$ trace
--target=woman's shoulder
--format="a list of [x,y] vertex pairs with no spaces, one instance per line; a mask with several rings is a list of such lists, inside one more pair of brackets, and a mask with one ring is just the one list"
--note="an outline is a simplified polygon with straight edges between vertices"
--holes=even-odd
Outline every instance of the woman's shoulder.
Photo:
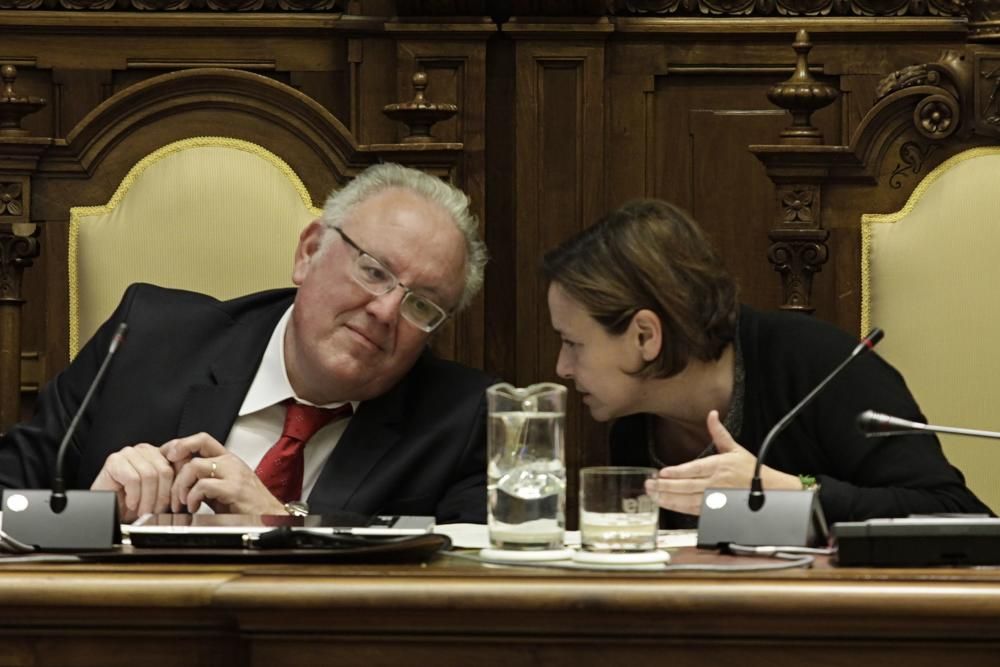
[[739,334],[743,345],[758,348],[769,356],[786,356],[825,357],[829,355],[842,357],[849,353],[857,343],[857,339],[838,327],[813,315],[788,311],[760,310],[743,304],[740,310]]

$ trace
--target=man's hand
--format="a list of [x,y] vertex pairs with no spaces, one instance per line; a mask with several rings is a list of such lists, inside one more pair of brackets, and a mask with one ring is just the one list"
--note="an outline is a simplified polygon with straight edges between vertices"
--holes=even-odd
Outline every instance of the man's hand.
[[[699,515],[705,488],[749,488],[757,458],[736,442],[721,422],[717,411],[711,410],[707,418],[707,428],[718,453],[674,466],[669,466],[660,470],[658,479],[647,483],[647,490],[663,508],[691,515]],[[764,466],[762,476],[766,488],[802,488],[798,478]]]
[[179,512],[184,505],[190,513],[196,512],[204,500],[217,513],[260,514],[286,514],[283,504],[271,494],[258,477],[241,459],[230,453],[216,440],[206,433],[200,433],[188,437],[175,439],[163,444],[160,449],[166,460],[173,464],[175,472],[172,487],[169,491],[169,502],[172,512]]
[[121,522],[130,523],[145,513],[167,511],[171,504],[171,487],[174,481],[174,469],[158,448],[148,443],[126,447],[108,457],[92,485],[91,490],[110,490],[116,493]]

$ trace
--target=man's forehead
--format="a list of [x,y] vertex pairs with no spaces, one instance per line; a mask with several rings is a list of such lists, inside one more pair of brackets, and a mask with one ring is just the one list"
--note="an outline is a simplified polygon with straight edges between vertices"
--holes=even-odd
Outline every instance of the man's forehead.
[[[389,188],[366,198],[347,211],[341,226],[362,249],[397,274],[415,268],[421,273],[448,273],[447,268],[453,256],[458,275],[453,279],[443,276],[431,282],[420,280],[410,287],[440,298],[451,298],[457,287],[459,291],[464,278],[467,250],[463,234],[445,208],[419,194],[404,188]],[[405,283],[405,277],[399,277]]]

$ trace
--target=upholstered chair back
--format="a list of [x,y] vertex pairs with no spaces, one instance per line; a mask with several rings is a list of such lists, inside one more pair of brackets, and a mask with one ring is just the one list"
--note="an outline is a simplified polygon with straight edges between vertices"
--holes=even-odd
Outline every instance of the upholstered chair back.
[[[1000,180],[1000,148],[978,148],[953,156],[923,179],[900,212],[862,217],[862,333],[877,325],[887,332],[878,352],[901,371],[930,423],[1000,431]],[[956,436],[940,436],[950,461],[962,470],[970,487],[995,511],[1000,511],[1000,442]]]
[[283,160],[259,146],[245,141],[218,137],[196,137],[166,145],[139,161],[128,173],[107,205],[71,208],[69,238],[70,353],[73,357],[113,310],[129,283],[142,282],[203,292],[224,299],[264,289],[291,285],[293,258],[300,231],[322,212],[314,207],[304,184]]

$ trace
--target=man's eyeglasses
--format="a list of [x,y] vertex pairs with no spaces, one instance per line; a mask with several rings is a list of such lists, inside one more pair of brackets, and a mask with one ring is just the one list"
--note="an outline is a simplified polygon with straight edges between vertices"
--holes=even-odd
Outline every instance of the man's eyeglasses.
[[358,255],[351,267],[350,275],[358,284],[371,294],[378,296],[387,294],[399,286],[404,290],[404,295],[399,309],[402,316],[415,326],[428,333],[436,329],[449,316],[446,311],[430,300],[417,294],[401,283],[395,275],[380,262],[364,250],[338,227],[332,227],[342,237],[345,242],[357,251]]

